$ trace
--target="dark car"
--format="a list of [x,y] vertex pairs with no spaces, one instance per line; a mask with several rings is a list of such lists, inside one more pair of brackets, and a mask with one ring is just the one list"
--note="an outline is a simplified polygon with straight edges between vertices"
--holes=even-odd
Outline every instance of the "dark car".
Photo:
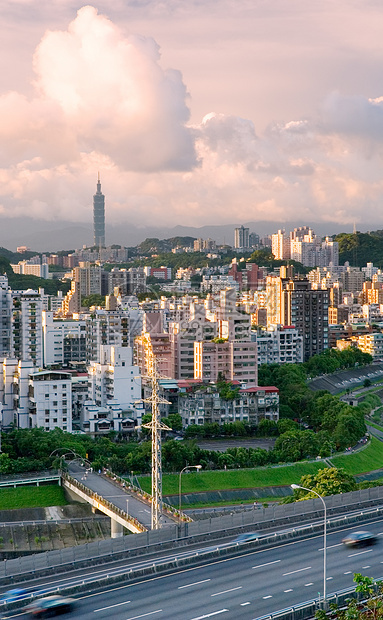
[[370,532],[366,531],[359,531],[348,534],[342,541],[344,544],[351,547],[358,547],[369,546],[373,545],[378,541],[378,537],[374,534]]
[[25,611],[35,618],[43,618],[50,617],[53,615],[63,614],[74,610],[76,602],[74,599],[64,597],[57,595],[53,595],[44,598],[38,599],[26,606]]
[[258,539],[261,535],[259,532],[255,531],[253,532],[249,532],[241,534],[233,541],[236,542],[241,543],[248,542]]

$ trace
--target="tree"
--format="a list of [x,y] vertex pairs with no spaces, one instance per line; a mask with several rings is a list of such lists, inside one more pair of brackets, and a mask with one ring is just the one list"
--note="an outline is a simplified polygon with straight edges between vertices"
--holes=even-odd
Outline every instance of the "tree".
[[383,585],[381,581],[376,582],[370,577],[366,577],[359,573],[354,573],[354,577],[353,581],[357,584],[355,588],[355,592],[362,595],[360,602],[356,597],[351,597],[347,599],[347,606],[340,608],[338,604],[334,603],[330,604],[330,611],[318,610],[315,615],[316,620],[327,620],[329,617],[334,620],[377,620],[383,618]]
[[[314,475],[306,475],[301,478],[299,485],[315,491],[321,496],[333,495],[356,490],[357,486],[355,481],[352,475],[346,473],[343,469],[338,469],[333,467],[321,469]],[[316,497],[315,493],[308,492],[297,488],[294,492],[294,501],[299,501],[314,498]]]

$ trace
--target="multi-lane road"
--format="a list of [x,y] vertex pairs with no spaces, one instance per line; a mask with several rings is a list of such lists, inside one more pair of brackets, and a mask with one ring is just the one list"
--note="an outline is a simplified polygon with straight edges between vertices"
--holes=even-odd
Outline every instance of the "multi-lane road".
[[[110,586],[99,592],[87,592],[78,595],[78,606],[71,618],[85,620],[136,620],[140,619],[173,620],[199,620],[207,618],[239,619],[248,620],[314,598],[323,593],[323,537],[319,535],[309,539],[293,541],[260,551],[253,550],[241,556],[212,561],[197,567],[179,570],[175,573],[147,579],[138,583]],[[348,527],[328,535],[327,572],[327,592],[331,593],[352,586],[354,571],[377,578],[383,575],[383,518],[364,526]],[[346,548],[341,542],[345,532],[366,529],[379,535],[382,540],[374,547],[359,549]],[[74,578],[67,575],[40,580],[40,587],[74,583]],[[23,614],[15,611],[3,614],[3,618],[24,618]],[[82,579],[87,579],[87,569],[83,569]],[[93,576],[95,569],[90,569]]]

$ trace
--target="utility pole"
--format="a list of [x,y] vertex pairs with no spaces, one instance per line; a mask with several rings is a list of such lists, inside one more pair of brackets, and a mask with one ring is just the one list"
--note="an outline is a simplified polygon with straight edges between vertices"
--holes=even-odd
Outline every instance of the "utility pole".
[[143,401],[151,404],[152,414],[152,420],[147,424],[142,425],[143,427],[151,430],[152,434],[152,496],[151,529],[160,529],[161,525],[160,520],[162,513],[162,468],[161,445],[161,430],[172,430],[166,425],[161,422],[161,416],[159,408],[159,404],[169,404],[169,402],[159,396],[159,388],[158,384],[159,376],[157,370],[157,361],[151,343],[150,334],[147,333],[141,336],[141,341],[145,348],[145,353],[148,372],[148,376],[151,382],[151,396]]

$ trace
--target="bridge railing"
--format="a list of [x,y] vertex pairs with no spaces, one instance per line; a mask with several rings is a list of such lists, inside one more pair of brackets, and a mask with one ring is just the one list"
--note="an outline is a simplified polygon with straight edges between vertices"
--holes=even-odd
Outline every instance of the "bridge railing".
[[62,472],[61,475],[62,479],[65,480],[90,498],[96,501],[101,505],[108,509],[112,512],[119,516],[126,521],[132,524],[141,532],[147,531],[147,528],[142,524],[134,517],[130,515],[125,511],[119,508],[114,504],[108,500],[107,500],[65,472]]
[[[136,495],[138,499],[144,499],[148,504],[152,504],[152,495],[144,491],[140,488],[122,478],[108,469],[104,469],[103,473],[106,476],[116,483],[117,483],[123,488],[125,488],[135,495]],[[177,520],[182,522],[189,523],[194,522],[192,518],[183,512],[176,509],[172,506],[166,503],[163,503],[163,512],[169,516]]]

